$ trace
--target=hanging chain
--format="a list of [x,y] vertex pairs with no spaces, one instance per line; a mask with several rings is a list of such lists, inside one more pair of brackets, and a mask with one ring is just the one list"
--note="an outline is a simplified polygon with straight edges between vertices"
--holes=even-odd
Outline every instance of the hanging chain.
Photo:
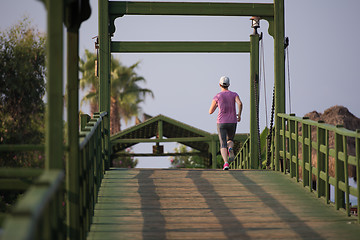
[[285,57],[287,61],[288,84],[288,92],[289,106],[289,110],[290,112],[288,113],[292,113],[291,104],[291,94],[290,77],[290,73],[289,56],[289,52],[288,48],[289,44],[289,39],[287,36],[285,39]]
[[270,161],[272,153],[271,152],[271,144],[272,140],[273,126],[274,119],[275,105],[275,86],[273,87],[272,104],[271,111],[270,126],[269,133],[267,137],[268,143],[267,149],[268,149],[267,153],[268,153],[267,157],[267,161],[266,164],[268,168],[270,165]]
[[268,127],[268,123],[267,104],[266,85],[265,72],[265,58],[263,40],[264,42],[263,37],[260,42],[260,66],[259,75],[260,83],[262,79],[263,80],[264,94],[265,113],[265,123],[266,127]]
[[258,96],[257,81],[257,76],[255,73],[254,80],[254,88],[255,100],[256,114],[257,128],[258,132],[257,130],[258,149],[258,156],[259,166],[260,170],[262,166],[261,159],[261,148],[260,135],[260,131],[259,114],[259,106],[258,102],[259,98]]

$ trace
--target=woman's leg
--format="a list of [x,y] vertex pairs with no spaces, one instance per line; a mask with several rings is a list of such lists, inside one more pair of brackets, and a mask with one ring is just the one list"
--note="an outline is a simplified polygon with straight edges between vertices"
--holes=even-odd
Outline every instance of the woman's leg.
[[227,130],[224,126],[226,125],[224,124],[217,124],[217,128],[219,137],[220,145],[220,152],[224,161],[224,163],[226,163],[228,162],[228,158],[227,141]]
[[229,162],[231,162],[233,161],[235,156],[234,155],[234,149],[233,151],[234,144],[233,140],[236,132],[236,128],[237,124],[235,123],[233,124],[228,124],[227,127],[227,144],[229,155]]

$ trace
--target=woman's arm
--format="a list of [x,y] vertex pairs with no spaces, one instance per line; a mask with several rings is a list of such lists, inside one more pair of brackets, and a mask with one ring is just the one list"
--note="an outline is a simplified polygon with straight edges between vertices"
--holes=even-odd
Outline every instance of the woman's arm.
[[236,96],[235,100],[238,105],[238,108],[239,112],[237,116],[237,121],[239,122],[241,121],[242,107],[243,109],[242,103],[239,97],[240,96]]
[[215,100],[212,100],[212,102],[209,110],[209,114],[211,114],[216,110],[217,106],[217,104]]

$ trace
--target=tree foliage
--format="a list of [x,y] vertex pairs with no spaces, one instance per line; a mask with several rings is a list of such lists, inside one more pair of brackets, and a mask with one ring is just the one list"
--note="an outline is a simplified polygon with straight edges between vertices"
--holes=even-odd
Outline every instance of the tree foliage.
[[[130,156],[119,157],[115,159],[113,159],[113,165],[114,167],[125,168],[135,168],[138,163],[138,159],[136,159],[132,156],[128,155]],[[132,153],[132,149],[130,148],[128,148],[122,152],[125,154],[129,154]]]
[[[45,59],[46,55],[45,40],[45,35],[40,33],[36,28],[32,26],[29,20],[25,18],[24,20],[13,26],[4,32],[0,32],[0,133],[0,144],[19,144],[40,143],[44,141],[44,104],[43,99],[45,92]],[[41,164],[42,158],[38,153],[1,153],[0,158],[0,166],[32,166]],[[34,156],[38,159],[34,162],[32,161]]]
[[[120,61],[112,57],[111,60],[111,78],[110,87],[111,91],[110,102],[110,115],[111,135],[121,130],[120,120],[124,120],[126,124],[132,117],[137,116],[141,111],[140,103],[142,103],[147,95],[153,96],[153,92],[149,89],[140,87],[140,83],[145,81],[145,79],[137,74],[135,70],[139,65],[139,61],[129,67],[122,65]],[[80,88],[83,90],[87,88],[89,89],[81,101],[82,104],[86,102],[90,104],[90,110],[92,114],[99,109],[98,103],[99,101],[99,79],[95,75],[95,61],[97,58],[96,54],[92,53],[88,50],[85,50],[85,55],[83,59],[80,59],[80,72],[82,73],[82,77],[80,81]]]
[[[205,168],[204,164],[204,160],[203,157],[196,155],[192,156],[176,156],[170,157],[171,167],[172,168]],[[189,150],[185,145],[179,144],[179,146],[175,148],[174,149],[175,153],[187,153],[196,152],[193,150]]]

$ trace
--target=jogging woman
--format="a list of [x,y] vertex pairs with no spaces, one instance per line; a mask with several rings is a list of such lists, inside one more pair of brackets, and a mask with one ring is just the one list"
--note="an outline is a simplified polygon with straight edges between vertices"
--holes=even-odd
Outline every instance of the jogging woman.
[[[217,127],[220,143],[220,150],[224,163],[223,170],[229,170],[229,165],[234,159],[234,152],[233,148],[234,144],[234,138],[236,130],[237,122],[241,122],[242,103],[237,93],[227,90],[230,85],[230,81],[228,77],[224,76],[220,78],[219,83],[221,90],[213,99],[209,110],[209,114],[211,114],[215,111],[218,106],[219,110],[217,120]],[[238,114],[236,114],[236,109],[235,102],[238,106]],[[217,161],[214,158],[213,161]]]

